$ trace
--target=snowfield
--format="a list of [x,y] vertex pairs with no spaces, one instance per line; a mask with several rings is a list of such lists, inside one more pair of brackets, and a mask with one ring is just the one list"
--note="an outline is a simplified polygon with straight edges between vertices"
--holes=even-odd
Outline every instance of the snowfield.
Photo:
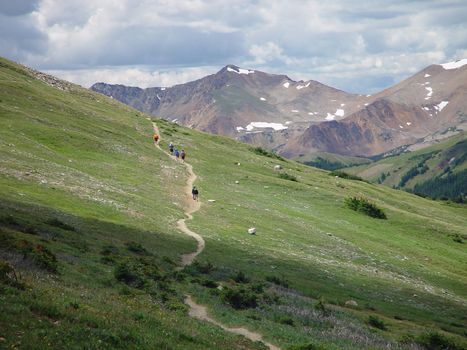
[[[252,131],[255,128],[271,128],[275,130],[276,131],[287,129],[288,129],[288,127],[280,123],[257,122],[252,122],[246,126],[246,130],[248,131]],[[238,131],[238,126],[237,129]]]
[[449,102],[450,101],[443,101],[438,104],[439,105],[434,106],[435,109],[439,112],[440,112],[446,107]]
[[461,59],[461,60],[450,62],[442,64],[441,65],[444,69],[448,70],[452,69],[456,69],[461,67],[465,65],[467,65],[467,59]]
[[227,71],[232,72],[234,72],[238,74],[246,74],[244,75],[252,74],[256,71],[252,70],[251,70],[239,68],[238,71],[230,67],[227,67]]

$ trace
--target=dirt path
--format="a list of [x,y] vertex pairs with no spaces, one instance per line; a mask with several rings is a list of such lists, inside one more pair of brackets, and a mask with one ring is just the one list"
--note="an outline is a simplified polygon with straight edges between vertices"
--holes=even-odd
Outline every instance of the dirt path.
[[[197,248],[195,252],[183,254],[181,258],[181,263],[177,270],[182,270],[187,266],[191,265],[196,257],[198,255],[205,249],[205,241],[200,235],[190,230],[186,224],[186,220],[192,220],[192,214],[201,209],[201,203],[192,199],[192,195],[191,193],[192,187],[197,177],[193,170],[192,166],[185,162],[183,163],[186,167],[189,175],[184,191],[185,197],[185,209],[184,213],[188,217],[177,221],[177,228],[182,232],[193,238],[197,241]],[[247,329],[242,327],[234,328],[228,327],[212,318],[208,314],[207,307],[199,304],[195,303],[190,295],[187,295],[185,301],[186,304],[190,307],[189,316],[200,320],[209,322],[221,328],[226,331],[234,334],[241,335],[253,341],[261,341],[272,350],[281,350],[280,348],[263,340],[262,335],[258,333],[252,332]],[[154,145],[175,161],[179,161],[168,152],[160,148],[159,144]],[[161,138],[161,135],[155,122],[152,122],[154,130]]]

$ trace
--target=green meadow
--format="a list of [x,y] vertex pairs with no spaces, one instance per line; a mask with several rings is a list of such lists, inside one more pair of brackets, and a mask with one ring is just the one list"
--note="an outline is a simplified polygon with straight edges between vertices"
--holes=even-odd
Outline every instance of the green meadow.
[[[206,246],[194,265],[181,272],[176,271],[181,255],[195,250],[196,242],[176,230],[175,222],[183,216],[187,173],[184,167],[153,146],[151,118],[116,101],[74,85],[60,82],[54,87],[37,78],[36,74],[9,61],[0,58],[0,348],[43,349],[81,348],[92,349],[266,349],[265,345],[226,332],[216,326],[189,317],[183,296],[190,294],[198,303],[207,305],[213,318],[229,326],[259,331],[266,340],[284,349],[438,349],[461,349],[466,347],[467,295],[467,206],[422,198],[389,187],[331,176],[327,173],[226,138],[195,131],[161,119],[154,119],[160,128],[163,149],[171,142],[187,151],[187,161],[194,166],[202,207],[186,225],[205,238]],[[345,198],[364,197],[386,213],[386,220],[372,218],[345,206]],[[246,231],[255,226],[255,236]]]

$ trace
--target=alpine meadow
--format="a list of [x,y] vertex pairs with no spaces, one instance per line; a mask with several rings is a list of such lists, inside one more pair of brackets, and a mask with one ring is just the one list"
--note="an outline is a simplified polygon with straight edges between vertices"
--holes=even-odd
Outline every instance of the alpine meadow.
[[[103,95],[0,58],[0,348],[5,349],[307,349],[467,349],[467,208],[464,204],[425,198],[388,186],[307,166],[262,148],[242,143],[227,137],[205,133],[139,111]],[[187,151],[185,163],[167,154],[169,142]],[[193,206],[188,186],[193,182],[199,190],[199,210]],[[183,256],[195,252],[204,243],[193,260],[183,264]],[[153,144],[154,123],[160,135],[159,148]],[[396,184],[396,175],[384,183]]]

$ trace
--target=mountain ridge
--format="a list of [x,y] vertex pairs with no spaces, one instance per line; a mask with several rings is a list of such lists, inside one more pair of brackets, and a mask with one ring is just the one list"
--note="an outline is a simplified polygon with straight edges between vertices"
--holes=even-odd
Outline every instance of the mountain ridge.
[[467,123],[457,117],[467,114],[467,106],[464,98],[467,90],[467,66],[461,62],[441,65],[431,65],[393,86],[372,95],[351,94],[313,80],[295,81],[284,75],[267,73],[257,70],[244,69],[232,64],[226,65],[216,73],[194,81],[169,87],[140,88],[100,83],[94,84],[91,89],[117,99],[142,111],[197,129],[227,136],[274,150],[285,157],[296,157],[315,152],[330,152],[343,155],[367,157],[416,144],[422,148],[424,138],[431,137],[450,127],[465,130]]

